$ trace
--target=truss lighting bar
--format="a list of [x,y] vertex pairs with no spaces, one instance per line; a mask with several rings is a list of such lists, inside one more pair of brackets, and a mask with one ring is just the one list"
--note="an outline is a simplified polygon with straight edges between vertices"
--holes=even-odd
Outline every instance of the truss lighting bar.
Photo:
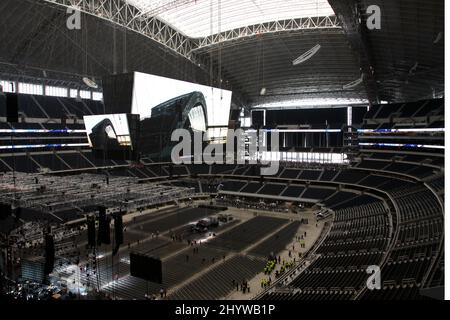
[[358,79],[343,86],[343,89],[346,90],[353,88],[357,86],[362,83],[364,79],[364,75],[362,74]]
[[445,148],[445,146],[433,145],[413,144],[407,144],[387,143],[359,143],[360,146],[367,146],[386,147],[397,147],[416,148],[421,148],[436,149],[440,149],[444,150]]
[[406,132],[404,133],[413,132],[423,133],[428,132],[445,132],[445,128],[402,128],[400,129],[357,129],[358,133],[401,133]]
[[327,108],[342,107],[346,107],[354,105],[367,105],[368,100],[362,99],[329,99],[325,98],[323,99],[296,99],[278,102],[270,102],[257,105],[253,106],[252,109],[277,109],[275,108],[284,109],[290,108],[295,109],[303,109],[320,108],[318,107]]
[[318,44],[300,56],[291,63],[295,66],[300,64],[310,59],[311,58],[320,50],[321,46],[322,45]]
[[86,133],[86,130],[81,130],[61,129],[0,129],[0,133],[21,133],[19,134],[26,133]]
[[4,146],[0,146],[0,150],[24,149],[28,149],[47,148],[53,148],[74,147],[89,147],[89,143],[79,143],[75,144],[48,144],[28,145],[20,145]]

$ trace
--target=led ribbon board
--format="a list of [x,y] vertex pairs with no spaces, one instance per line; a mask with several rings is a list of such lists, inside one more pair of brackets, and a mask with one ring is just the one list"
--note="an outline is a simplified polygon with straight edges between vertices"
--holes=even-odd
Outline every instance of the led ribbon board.
[[47,148],[54,148],[75,147],[89,147],[89,143],[79,143],[75,144],[47,144],[27,145],[20,145],[4,146],[0,146],[0,150],[24,149],[28,149]]
[[62,129],[0,129],[0,133],[16,133],[20,134],[31,133],[70,133],[68,134],[77,133],[86,133],[86,130],[82,130]]
[[401,128],[399,129],[357,129],[358,133],[406,133],[411,132],[422,133],[431,132],[429,133],[438,132],[445,132],[445,128]]
[[416,148],[420,148],[439,149],[445,149],[445,146],[433,145],[413,144],[408,144],[388,143],[359,143],[360,146],[366,146],[385,147],[397,147]]

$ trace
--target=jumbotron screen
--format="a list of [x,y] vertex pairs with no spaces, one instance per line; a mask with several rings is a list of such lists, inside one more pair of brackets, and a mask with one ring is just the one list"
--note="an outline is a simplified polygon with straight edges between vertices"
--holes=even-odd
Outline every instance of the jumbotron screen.
[[140,132],[139,148],[141,155],[162,159],[169,156],[174,143],[171,139],[171,134],[177,129],[186,129],[191,131],[204,132],[204,141],[223,140],[226,136],[230,115],[232,96],[231,91],[144,73],[135,72],[104,77],[103,84],[105,103],[105,108],[109,114],[130,113],[137,116],[140,120],[139,126]]
[[106,115],[102,115],[84,116],[84,121],[89,144],[92,149],[96,152],[101,153],[108,158],[117,158],[124,159],[135,158],[130,154],[136,154],[136,148],[138,144],[139,129],[138,131],[139,120],[137,116],[128,114],[108,114]]
[[[197,101],[205,103],[206,119],[207,125],[216,127],[221,126],[228,127],[232,95],[231,91],[164,77],[154,75],[134,72],[134,81],[131,113],[140,115],[141,120],[151,117],[154,108],[170,101],[186,95],[195,93]],[[192,113],[199,113],[202,111],[194,106]],[[195,116],[192,115],[189,117],[194,120]],[[199,123],[193,123],[192,126],[199,125]]]

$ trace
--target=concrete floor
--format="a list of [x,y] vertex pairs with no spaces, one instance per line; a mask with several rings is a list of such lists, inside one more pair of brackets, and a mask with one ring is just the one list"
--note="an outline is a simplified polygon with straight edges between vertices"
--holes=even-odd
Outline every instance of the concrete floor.
[[[316,225],[316,221],[314,213],[314,210],[310,210],[297,214],[292,214],[274,213],[273,215],[278,217],[285,216],[297,221],[304,218],[308,219],[309,224],[302,224],[297,231],[297,236],[304,236],[304,240],[300,240],[306,245],[302,249],[300,242],[295,240],[295,238],[287,245],[283,251],[276,254],[280,256],[282,261],[290,262],[295,260],[297,263],[299,260],[299,253],[302,254],[309,250],[320,236],[323,228],[324,222],[322,221],[317,222],[317,228]],[[242,293],[242,291],[234,291],[224,298],[228,300],[246,300],[251,299],[260,293],[265,289],[261,287],[261,279],[269,279],[269,276],[264,274],[263,269],[262,272],[258,274],[252,279],[248,281],[250,288],[250,293]],[[273,282],[275,279],[275,270],[281,269],[279,264],[272,273],[271,278]],[[255,246],[264,240],[262,238]],[[262,215],[267,213],[260,212],[261,216]],[[289,257],[289,250],[291,253],[291,257]],[[277,232],[276,230],[271,235]],[[306,238],[304,235],[306,231]],[[251,248],[246,249],[250,250]]]

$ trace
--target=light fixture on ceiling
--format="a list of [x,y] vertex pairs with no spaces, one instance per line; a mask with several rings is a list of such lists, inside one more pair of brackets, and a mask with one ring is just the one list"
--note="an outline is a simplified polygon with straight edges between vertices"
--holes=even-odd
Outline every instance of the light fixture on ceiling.
[[420,63],[416,62],[415,63],[411,68],[408,73],[410,76],[415,74],[416,71],[419,64]]
[[89,87],[94,89],[98,89],[98,85],[97,84],[94,80],[87,77],[83,77],[83,82]]
[[439,43],[442,38],[442,32],[439,32],[433,43],[434,44],[435,44]]
[[261,87],[260,95],[262,96],[266,94],[266,89],[264,86],[262,89]]
[[297,58],[298,59],[293,60],[292,64],[295,66],[296,65],[303,63],[311,58],[320,50],[321,46],[322,45],[318,44],[312,48]]
[[339,107],[343,106],[356,105],[367,105],[368,102],[367,99],[345,98],[318,98],[316,99],[294,99],[279,101],[268,102],[256,105],[252,107],[253,109],[258,108],[262,109],[273,108],[273,109],[282,108],[305,109],[318,108],[322,107],[327,108]]
[[360,78],[359,78],[356,80],[351,82],[344,85],[343,84],[343,89],[345,90],[353,88],[359,85],[363,82],[364,78],[364,74],[361,74]]

